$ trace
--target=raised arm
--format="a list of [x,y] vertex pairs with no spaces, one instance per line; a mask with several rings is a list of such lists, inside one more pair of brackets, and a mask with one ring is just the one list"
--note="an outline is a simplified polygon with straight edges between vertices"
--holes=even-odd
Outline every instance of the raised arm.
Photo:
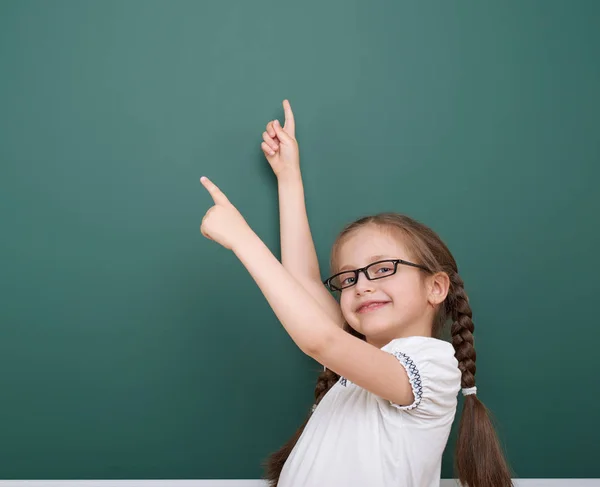
[[300,349],[323,365],[360,386],[385,399],[401,405],[411,404],[415,398],[405,369],[394,356],[341,330],[328,316],[324,310],[294,277],[288,272],[250,228],[237,210],[217,187],[207,179],[202,179],[202,183],[212,195],[215,205],[207,211],[201,226],[202,234],[234,252],[256,282],[283,326]]
[[291,275],[295,277],[306,290],[322,307],[329,317],[340,327],[344,322],[339,305],[322,283],[317,256],[309,224],[306,208],[304,191],[299,162],[299,149],[295,134],[295,120],[289,101],[285,100],[283,104],[286,122],[282,128],[278,121],[269,122],[263,136],[262,149],[278,180],[281,252],[283,266]]

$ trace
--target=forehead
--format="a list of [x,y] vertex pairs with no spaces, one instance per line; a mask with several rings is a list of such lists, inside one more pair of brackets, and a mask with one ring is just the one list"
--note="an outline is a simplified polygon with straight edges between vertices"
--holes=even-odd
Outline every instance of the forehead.
[[345,238],[338,252],[337,261],[337,267],[340,270],[362,267],[376,260],[388,258],[395,258],[408,259],[409,255],[406,247],[403,242],[399,233],[371,226],[362,228]]

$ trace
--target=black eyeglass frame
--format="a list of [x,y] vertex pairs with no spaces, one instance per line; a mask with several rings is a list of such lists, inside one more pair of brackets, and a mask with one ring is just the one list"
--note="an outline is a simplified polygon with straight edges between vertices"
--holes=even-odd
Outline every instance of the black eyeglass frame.
[[[332,292],[338,292],[353,286],[358,282],[360,272],[362,272],[368,280],[372,281],[381,279],[392,276],[397,272],[397,268],[399,264],[405,265],[421,269],[427,272],[431,272],[428,268],[422,265],[413,263],[402,259],[384,259],[372,263],[362,268],[347,270],[337,273],[323,281],[323,284]],[[385,262],[393,263],[394,269],[392,273],[379,277],[371,278],[366,270],[370,267]],[[350,285],[339,288],[331,284],[333,279],[343,274],[347,274],[348,273],[354,273],[355,281]]]

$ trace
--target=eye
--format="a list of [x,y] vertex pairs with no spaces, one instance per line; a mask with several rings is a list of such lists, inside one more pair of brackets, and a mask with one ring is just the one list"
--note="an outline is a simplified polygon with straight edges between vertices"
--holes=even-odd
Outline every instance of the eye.
[[393,262],[386,261],[384,262],[374,264],[369,267],[369,273],[372,277],[376,278],[388,276],[394,274],[395,270]]
[[344,278],[341,282],[342,286],[349,285],[354,283],[354,276]]

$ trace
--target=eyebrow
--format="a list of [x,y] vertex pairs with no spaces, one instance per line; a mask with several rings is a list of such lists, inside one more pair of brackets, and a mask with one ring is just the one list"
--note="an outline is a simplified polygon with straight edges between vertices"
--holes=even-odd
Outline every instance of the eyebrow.
[[[370,263],[380,260],[385,260],[389,259],[392,260],[392,258],[386,255],[376,255],[370,257],[369,260]],[[338,272],[342,272],[346,270],[354,269],[356,268],[349,265],[345,266],[341,267]]]

